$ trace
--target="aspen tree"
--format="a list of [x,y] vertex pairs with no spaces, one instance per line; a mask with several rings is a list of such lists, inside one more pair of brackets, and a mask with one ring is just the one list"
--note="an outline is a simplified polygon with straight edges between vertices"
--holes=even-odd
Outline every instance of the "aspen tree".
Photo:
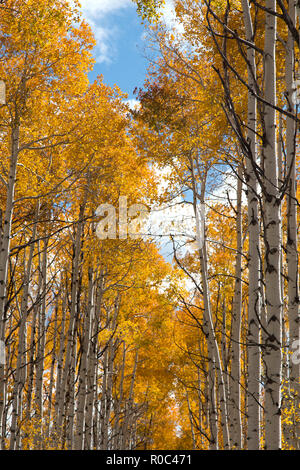
[[238,170],[236,219],[236,229],[237,233],[236,240],[236,247],[237,251],[236,255],[235,274],[235,286],[232,310],[232,335],[231,340],[232,344],[231,349],[231,368],[229,380],[229,401],[228,406],[229,410],[230,436],[233,448],[240,449],[242,445],[241,440],[242,436],[241,421],[241,392],[240,388],[241,376],[240,363],[241,355],[240,351],[241,337],[242,294],[242,262],[243,240],[242,213],[242,165],[240,162]]
[[[258,195],[258,184],[256,174],[258,162],[257,133],[257,101],[254,94],[255,90],[255,82],[257,78],[256,69],[256,60],[255,51],[250,45],[247,48],[248,70],[247,68],[249,89],[248,92],[248,135],[249,155],[246,155],[246,178],[247,188],[248,210],[249,252],[248,270],[249,274],[248,328],[248,436],[247,438],[249,450],[257,450],[260,446],[259,440],[260,416],[260,358],[260,323],[261,314],[260,281],[259,277],[260,269],[260,226],[258,208],[259,204]],[[246,38],[250,43],[254,38],[254,32],[249,3],[247,0],[242,1]]]
[[[299,342],[299,286],[297,229],[297,191],[296,168],[296,156],[297,128],[294,119],[286,117],[286,145],[287,165],[286,172],[289,179],[288,183],[287,198],[287,255],[286,255],[288,275],[288,301],[289,335],[289,348],[290,352],[288,361],[289,371],[290,388],[294,407],[296,411],[299,406],[299,364],[296,364],[291,358],[291,347],[294,342]],[[288,110],[295,115],[295,95],[297,94],[296,85],[294,80],[295,70],[294,40],[291,32],[289,28],[287,43],[285,75],[286,85],[286,96],[288,103]],[[289,13],[292,23],[296,25],[296,16],[295,1],[289,0]],[[294,445],[299,446],[295,441]]]
[[266,7],[270,10],[266,12],[265,28],[264,65],[264,93],[267,104],[264,110],[265,132],[263,144],[263,151],[265,182],[264,207],[263,212],[265,254],[264,262],[266,289],[267,333],[266,342],[264,350],[264,361],[266,380],[265,393],[266,391],[265,405],[266,427],[266,449],[281,449],[281,362],[282,358],[281,349],[281,318],[282,312],[280,260],[281,240],[280,200],[278,176],[278,167],[276,133],[276,118],[274,106],[276,102],[276,34],[277,19],[275,15],[276,11],[276,2],[272,0],[267,0]]

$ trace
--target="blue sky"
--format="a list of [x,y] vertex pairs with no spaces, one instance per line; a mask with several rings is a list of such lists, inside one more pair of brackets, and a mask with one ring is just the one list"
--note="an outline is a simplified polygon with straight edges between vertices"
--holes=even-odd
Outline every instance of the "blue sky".
[[[146,43],[144,39],[146,30],[137,14],[135,6],[132,0],[81,0],[83,15],[92,28],[97,42],[94,52],[96,63],[93,71],[90,75],[90,81],[94,80],[98,74],[103,74],[105,84],[112,86],[117,85],[123,92],[128,93],[128,100],[134,100],[133,90],[143,86],[148,64],[145,51]],[[166,0],[166,5],[163,10],[163,19],[166,25],[170,27],[174,22],[173,0]],[[160,251],[167,260],[171,261],[173,249],[168,237],[161,240]],[[165,212],[159,217],[160,211],[152,215],[151,224],[153,230],[161,230],[159,223],[162,218],[167,219]],[[187,214],[187,207],[183,212]]]
[[[134,99],[133,93],[134,87],[142,87],[146,73],[147,61],[145,58],[145,42],[143,38],[145,30],[136,12],[135,6],[131,0],[81,0],[83,15],[92,27],[97,43],[94,53],[96,59],[96,63],[93,71],[90,76],[91,80],[101,73],[104,77],[104,82],[111,86],[116,84],[120,87],[122,91],[127,93],[129,99]],[[172,20],[172,0],[167,0],[164,12],[164,18],[167,23]]]
[[[90,25],[94,33],[97,43],[94,52],[96,63],[93,71],[90,76],[91,82],[101,73],[105,83],[111,86],[117,85],[123,92],[127,93],[129,101],[134,99],[133,90],[137,87],[142,87],[146,75],[147,63],[145,47],[147,43],[144,39],[145,31],[132,0],[81,0],[83,15]],[[175,26],[177,30],[180,26],[176,23],[173,6],[173,0],[165,0],[166,5],[162,11],[165,24],[169,27]],[[172,243],[163,240],[161,251],[164,257],[170,261],[172,257]],[[193,207],[184,205],[183,214],[187,217],[187,211]],[[221,190],[215,197],[225,198]],[[182,216],[180,206],[178,206],[179,210],[178,215]],[[155,219],[160,220],[158,216],[154,213]],[[191,200],[188,194],[186,199]],[[163,219],[168,219],[163,214]]]

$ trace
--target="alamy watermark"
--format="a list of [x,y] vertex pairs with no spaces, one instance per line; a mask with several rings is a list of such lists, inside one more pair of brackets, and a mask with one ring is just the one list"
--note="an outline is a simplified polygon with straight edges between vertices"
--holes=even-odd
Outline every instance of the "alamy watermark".
[[185,202],[175,203],[176,204],[149,208],[143,204],[135,204],[129,205],[127,196],[120,196],[117,209],[113,204],[107,203],[101,204],[96,211],[96,216],[102,219],[97,223],[96,234],[100,240],[115,239],[119,239],[124,240],[128,238],[133,239],[144,238],[168,238],[196,242],[198,249],[203,249],[204,235],[205,208],[204,204],[199,204],[195,207],[191,204]]

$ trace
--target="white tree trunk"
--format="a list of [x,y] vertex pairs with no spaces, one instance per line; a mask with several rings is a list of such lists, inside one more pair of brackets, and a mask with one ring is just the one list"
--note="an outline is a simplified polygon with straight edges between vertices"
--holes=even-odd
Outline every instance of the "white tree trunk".
[[[8,270],[8,264],[10,248],[11,227],[12,223],[14,197],[16,178],[17,163],[19,148],[19,125],[12,128],[10,166],[7,187],[6,207],[5,211],[3,232],[1,241],[0,262],[0,340],[5,343],[5,323],[6,321],[5,314],[6,289]],[[0,430],[2,426],[2,417],[4,406],[5,364],[0,364]]]
[[[296,197],[297,191],[296,168],[296,126],[295,122],[292,118],[286,117],[286,136],[287,174],[290,178],[287,187],[287,245],[286,250],[288,274],[288,308],[289,330],[289,390],[291,403],[290,404],[295,410],[293,419],[297,423],[297,413],[299,418],[299,388],[300,364],[293,360],[293,345],[299,345],[299,330],[300,326],[299,315],[298,256],[297,229],[297,201]],[[288,111],[293,114],[296,113],[294,99],[297,92],[294,80],[295,61],[294,52],[294,40],[290,29],[288,35],[286,61],[286,95],[288,103]],[[294,25],[296,24],[296,15],[295,0],[289,0],[289,15]],[[293,448],[299,448],[299,434],[292,432]]]
[[[264,346],[265,386],[265,431],[266,435],[265,444],[267,450],[281,449],[281,363],[282,359],[281,342],[281,320],[282,310],[280,256],[281,246],[281,227],[277,153],[276,126],[276,115],[273,106],[266,105],[264,110],[265,132],[263,147],[265,183],[264,206],[264,212],[263,216],[264,228],[265,255],[264,260],[266,295],[267,329],[266,342]],[[266,11],[264,60],[265,84],[264,89],[265,99],[269,105],[276,105],[276,32],[277,20],[274,14]],[[272,12],[276,12],[276,0],[266,0],[266,7]]]
[[242,300],[242,251],[243,247],[242,234],[242,166],[240,163],[238,171],[237,198],[236,223],[237,236],[236,238],[237,248],[235,272],[235,289],[233,302],[232,323],[232,330],[231,365],[231,369],[229,385],[230,405],[229,403],[230,429],[230,437],[233,448],[237,449],[241,449],[241,438],[242,434],[241,421],[241,407],[240,384],[240,336],[241,322]]
[[[249,153],[246,157],[246,175],[248,210],[248,227],[249,237],[248,270],[249,274],[248,301],[248,409],[247,413],[248,417],[248,427],[247,446],[249,450],[259,450],[260,410],[259,406],[260,398],[260,350],[259,346],[260,338],[261,305],[260,286],[260,228],[258,210],[258,186],[255,171],[255,167],[258,163],[256,130],[257,132],[257,100],[252,92],[255,88],[256,71],[255,52],[253,48],[247,46],[248,72],[248,84],[250,88],[248,95],[248,133],[247,138],[249,146]],[[242,0],[244,23],[245,27],[246,39],[251,42],[253,41],[253,27],[248,0]]]

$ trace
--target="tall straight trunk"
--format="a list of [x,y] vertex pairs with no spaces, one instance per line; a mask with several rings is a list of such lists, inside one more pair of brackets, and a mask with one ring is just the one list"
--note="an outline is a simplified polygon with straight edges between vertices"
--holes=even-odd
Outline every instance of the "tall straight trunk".
[[[13,395],[12,412],[10,432],[10,450],[17,450],[17,438],[20,432],[20,431],[17,427],[17,419],[22,416],[21,412],[22,394],[25,383],[25,378],[26,348],[25,346],[26,342],[25,338],[28,302],[28,297],[33,257],[35,245],[34,241],[36,238],[38,211],[37,207],[36,214],[36,218],[33,231],[27,264],[25,264],[23,284],[23,290],[21,304],[18,338],[18,352],[14,385],[13,390]],[[24,255],[24,262],[26,259],[26,249]]]
[[102,450],[109,450],[110,440],[110,423],[112,408],[113,398],[112,394],[113,392],[114,364],[115,354],[117,346],[117,342],[111,340],[108,347],[107,351],[108,351],[106,368],[107,366],[106,379],[105,397],[104,418],[102,424],[103,428],[102,433],[103,440],[102,445]]
[[114,437],[113,444],[113,449],[115,450],[119,449],[122,440],[122,436],[121,415],[121,409],[123,401],[124,383],[124,379],[126,360],[126,344],[123,340],[123,346],[122,361],[120,367],[121,371],[120,375],[119,384],[119,394],[115,396],[114,405],[114,428],[113,433]]
[[201,376],[200,367],[197,366],[197,385],[198,405],[198,418],[200,435],[199,438],[199,449],[202,450],[203,448],[203,439],[202,428],[202,424],[203,418],[202,420],[203,411],[201,393]]
[[[3,416],[1,434],[1,449],[6,449],[7,447],[7,441],[6,443],[7,435],[7,427],[9,418],[11,402],[7,402],[6,398],[7,398],[9,387],[8,380],[5,381],[4,392],[4,401],[5,405],[3,409]],[[8,332],[10,333],[11,332],[13,328],[14,320],[13,316],[11,314],[9,321],[8,328]],[[7,357],[10,358],[13,353],[14,347],[12,347],[12,344],[8,344],[7,347]],[[7,372],[8,373],[10,369],[8,365]]]
[[[215,351],[212,338],[212,334],[209,333],[210,329],[208,323],[209,319],[208,311],[209,303],[207,300],[207,292],[203,292],[204,298],[204,304],[203,323],[202,327],[206,339],[207,359],[208,364],[207,387],[207,394],[208,400],[207,407],[210,436],[209,446],[210,450],[218,450],[219,446],[218,433],[218,417],[216,385],[216,368]],[[194,203],[194,209],[196,220],[196,224],[199,225],[200,221],[198,220],[197,195],[197,190],[194,172],[194,165],[191,159],[192,179]],[[203,253],[199,245],[199,254],[201,266],[201,271],[204,266],[204,260]],[[198,234],[199,238],[203,234],[204,230],[197,226]],[[203,190],[202,199],[204,200],[205,191]],[[203,183],[203,188],[206,186]]]
[[[43,386],[44,364],[45,353],[46,333],[46,305],[47,283],[47,249],[48,243],[45,239],[42,252],[42,256],[40,270],[40,283],[41,289],[39,293],[41,297],[41,302],[39,310],[38,325],[38,342],[37,361],[36,378],[35,397],[35,401],[36,411],[41,419],[43,415]],[[39,441],[41,445],[41,441],[39,440]]]
[[[248,93],[248,140],[249,148],[246,157],[246,178],[247,190],[248,212],[249,252],[248,254],[249,290],[248,311],[248,408],[247,412],[248,418],[248,432],[247,441],[249,450],[257,450],[260,446],[259,434],[260,426],[260,350],[259,346],[260,340],[261,305],[260,286],[259,272],[260,274],[260,228],[258,212],[258,187],[255,169],[258,163],[257,146],[257,101],[251,90],[255,91],[256,69],[255,52],[253,48],[247,46],[248,72],[248,84],[250,89]],[[254,33],[248,0],[242,0],[243,14],[246,37],[248,41],[252,42]]]
[[[20,131],[18,123],[12,128],[11,147],[11,152],[9,174],[7,186],[7,193],[3,232],[1,241],[0,256],[0,340],[5,344],[5,324],[6,320],[5,315],[6,289],[7,285],[8,265],[10,249],[10,243],[13,209],[14,196],[16,179],[17,163],[19,148],[19,135]],[[2,426],[2,417],[4,405],[5,366],[6,365],[0,363],[0,430]]]
[[195,433],[194,426],[194,418],[190,403],[189,394],[188,395],[188,391],[186,388],[186,398],[188,409],[189,418],[190,424],[191,433],[193,446],[193,450],[195,450],[197,448],[196,443]]
[[125,407],[123,423],[123,427],[122,434],[123,442],[121,448],[123,450],[130,450],[131,429],[130,428],[131,424],[132,412],[134,405],[134,388],[138,363],[139,351],[137,348],[134,361],[133,371],[131,376],[131,380],[128,399]]
[[[288,389],[289,375],[289,364],[288,325],[287,319],[288,313],[283,310],[282,315],[282,384]],[[283,156],[284,146],[283,123],[282,114],[279,114],[279,125],[277,137],[278,172],[278,176],[279,184],[282,185],[284,181],[284,163]],[[290,430],[291,428],[288,420],[284,420],[282,424],[282,436],[288,446],[291,446],[291,437]],[[288,413],[291,403],[288,390],[287,389],[286,397],[282,401],[282,407],[283,413]],[[283,250],[281,250],[280,257],[281,275],[283,280],[285,274],[284,269],[284,259]],[[281,296],[284,300],[284,281],[281,284]],[[284,229],[282,226],[282,237],[283,239]]]
[[[297,193],[296,166],[296,126],[295,121],[291,118],[287,116],[286,123],[286,144],[287,166],[287,176],[290,177],[287,188],[287,242],[286,251],[288,275],[288,308],[289,330],[289,389],[291,404],[295,411],[295,421],[297,421],[297,413],[299,413],[299,400],[300,390],[299,386],[300,368],[300,364],[293,360],[294,346],[299,347],[299,330],[300,326],[299,315],[298,254],[297,231],[297,201],[296,197]],[[295,106],[294,102],[295,92],[294,71],[295,67],[294,46],[294,40],[290,29],[288,35],[286,61],[286,94],[288,102],[288,109],[290,113],[295,114]],[[289,0],[289,14],[294,26],[296,23],[296,15],[295,0]],[[293,447],[299,449],[299,436],[294,432],[293,441]]]
[[208,343],[209,361],[212,361],[215,365],[217,381],[217,388],[220,395],[221,425],[223,436],[223,442],[225,450],[230,448],[230,442],[228,424],[228,411],[226,388],[225,384],[223,366],[221,360],[221,356],[214,327],[211,309],[210,293],[208,284],[206,244],[205,235],[204,220],[202,221],[203,227],[200,226],[199,211],[197,203],[199,196],[202,204],[204,204],[205,190],[205,178],[202,182],[200,195],[197,190],[197,184],[194,171],[194,161],[191,162],[192,174],[193,200],[194,211],[196,222],[196,228],[198,236],[203,235],[202,243],[200,242],[200,238],[198,238],[199,246],[200,268],[203,294],[204,308],[204,319],[208,333]]
[[89,267],[88,303],[83,324],[83,330],[82,347],[79,374],[78,395],[76,413],[76,423],[75,446],[75,450],[83,450],[84,446],[84,419],[87,390],[87,368],[91,334],[91,327],[93,318],[94,300],[94,288],[93,269]]
[[[100,401],[99,398],[100,390],[99,381],[100,383],[99,361],[97,360],[95,366],[96,364],[95,373],[95,388],[93,406],[93,429],[92,427],[93,435],[93,449],[97,450],[101,449],[101,442],[102,442],[100,425],[101,425],[99,409],[99,405]],[[97,344],[97,352],[99,347]]]
[[100,324],[100,318],[102,302],[102,276],[100,276],[100,280],[98,283],[98,287],[96,291],[95,310],[95,314],[92,320],[92,335],[89,349],[88,350],[88,361],[87,384],[87,392],[85,414],[84,444],[85,450],[92,450],[98,441],[93,442],[93,420],[94,400],[96,400],[97,386],[97,378],[98,360],[97,356],[98,352],[98,336]]
[[[102,415],[101,431],[102,439],[102,443],[101,450],[109,450],[109,438],[110,422],[112,407],[113,395],[112,397],[113,387],[114,363],[116,352],[118,348],[119,344],[119,339],[114,340],[112,336],[109,341],[108,346],[105,353],[105,365],[104,363],[105,380],[104,381],[105,387],[102,393],[104,400],[101,404]],[[112,317],[110,321],[110,327],[112,334],[115,330],[117,324],[117,320],[119,309],[119,298],[117,297],[115,301],[114,306]]]
[[[220,350],[222,357],[221,357],[223,365],[224,377],[226,393],[226,397],[228,409],[228,423],[229,435],[230,433],[230,423],[231,419],[230,412],[230,403],[229,405],[230,395],[229,391],[230,389],[229,364],[230,345],[231,346],[229,337],[227,339],[227,333],[228,313],[227,308],[225,304],[225,298],[222,303],[222,317],[221,340],[221,345]],[[216,312],[218,312],[218,304],[217,302]],[[222,289],[222,284],[221,287]],[[230,437],[231,439],[231,434]]]
[[47,438],[49,438],[51,430],[53,430],[51,421],[52,411],[52,407],[53,409],[52,403],[54,383],[54,374],[56,359],[56,347],[58,336],[58,313],[59,309],[58,300],[58,295],[56,299],[54,325],[53,337],[52,342],[53,342],[52,351],[52,355],[50,373],[50,377],[48,395],[48,403],[47,424],[46,422],[47,429],[46,434]]
[[208,365],[208,412],[209,416],[210,436],[210,450],[219,450],[218,429],[218,415],[217,408],[216,385],[216,369],[213,348],[210,338],[208,338],[207,343],[207,351],[209,364]]
[[79,323],[80,311],[80,303],[81,281],[81,274],[78,273],[78,283],[76,297],[76,310],[73,341],[71,351],[71,360],[69,373],[67,391],[68,389],[68,397],[66,411],[66,422],[67,426],[66,428],[67,448],[73,451],[75,442],[74,436],[75,428],[75,398],[76,384],[78,381],[78,376],[76,368],[77,364],[77,343]]
[[68,450],[74,450],[74,432],[75,410],[75,389],[77,380],[76,375],[77,351],[76,352],[77,346],[76,338],[77,334],[77,318],[75,322],[74,338],[71,350],[71,358],[70,367],[68,375],[67,389],[66,410],[65,432],[66,444]]
[[100,434],[101,438],[100,443],[100,450],[108,450],[106,446],[107,446],[107,437],[108,433],[107,429],[106,416],[107,404],[106,404],[108,397],[107,389],[108,387],[108,374],[109,376],[108,367],[108,360],[109,352],[107,347],[103,356],[103,372],[101,388],[100,412],[99,421],[100,419]]
[[236,232],[237,230],[236,243],[237,251],[236,255],[235,276],[235,287],[233,303],[232,321],[231,354],[231,370],[229,383],[230,395],[229,410],[231,430],[230,435],[233,448],[237,449],[241,449],[241,408],[240,385],[240,377],[241,373],[240,368],[240,339],[241,321],[242,299],[242,251],[243,247],[242,232],[242,164],[240,164],[238,171],[237,198],[236,221]]
[[36,305],[33,309],[32,319],[31,326],[31,332],[29,352],[28,359],[28,384],[27,395],[26,416],[29,421],[31,415],[31,411],[33,388],[34,381],[35,363],[35,356],[36,342],[35,344],[36,330],[37,309]]
[[[204,392],[205,398],[202,409],[201,394],[200,367],[197,368],[198,380],[199,407],[200,407],[205,415],[210,434],[209,439],[209,448],[212,450],[218,450],[218,427],[216,403],[215,376],[215,361],[210,359],[213,355],[210,342],[208,344],[208,332],[205,324],[203,321],[203,330],[206,341],[201,344],[200,338],[198,342],[199,346],[199,353],[204,359],[203,367],[205,370]],[[200,409],[199,414],[200,416]]]
[[[248,397],[249,399],[248,390],[248,361],[247,356],[248,352],[248,348],[244,346],[241,350],[241,365],[242,369],[241,378],[241,405],[243,410],[242,417],[242,441],[241,445],[243,450],[247,449],[247,427],[248,417],[246,414],[248,407]],[[248,330],[248,314],[247,316],[248,308],[248,302],[243,302],[242,307],[241,330],[241,344],[245,345],[247,344]]]
[[265,431],[266,435],[265,444],[267,450],[281,449],[281,363],[282,359],[281,342],[281,320],[282,310],[280,256],[281,244],[280,194],[278,176],[278,166],[276,142],[276,115],[273,107],[276,103],[276,34],[277,18],[272,12],[276,13],[276,0],[266,0],[266,6],[270,12],[266,12],[264,57],[265,87],[265,100],[272,106],[266,105],[264,110],[265,132],[263,147],[265,183],[264,206],[264,231],[265,253],[264,261],[266,293],[267,330],[266,342],[264,346],[264,360],[266,380],[265,387]]
[[[61,402],[60,398],[62,394],[62,384],[63,364],[65,349],[65,334],[66,312],[66,302],[67,302],[66,298],[67,294],[63,292],[62,306],[61,319],[61,323],[59,339],[59,350],[57,362],[56,376],[55,395],[55,403],[54,420],[53,427],[56,437],[57,437],[61,434],[61,430],[58,426],[59,408]],[[63,277],[61,274],[61,284],[63,281]]]
[[[76,351],[75,347],[76,339],[77,317],[78,313],[77,311],[78,305],[77,298],[79,282],[79,270],[81,251],[81,241],[83,230],[83,219],[85,207],[85,203],[80,206],[79,217],[75,238],[73,251],[73,255],[71,289],[71,300],[66,350],[65,361],[63,371],[61,393],[60,393],[58,409],[58,429],[62,429],[63,435],[61,446],[64,447],[67,436],[73,430],[70,427],[70,417],[72,421],[73,414],[71,409],[73,400],[73,389],[75,385],[75,377]],[[72,445],[69,441],[68,445]]]

